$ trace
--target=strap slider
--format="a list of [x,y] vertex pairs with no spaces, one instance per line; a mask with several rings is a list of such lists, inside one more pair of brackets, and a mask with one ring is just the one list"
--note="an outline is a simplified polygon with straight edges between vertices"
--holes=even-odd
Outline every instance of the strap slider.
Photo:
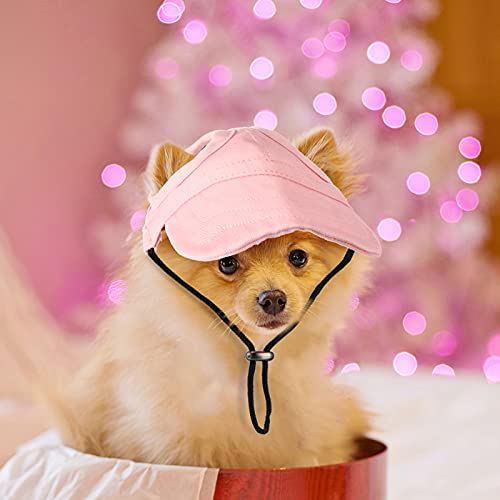
[[274,359],[274,353],[269,351],[248,351],[245,356],[248,361],[270,361]]

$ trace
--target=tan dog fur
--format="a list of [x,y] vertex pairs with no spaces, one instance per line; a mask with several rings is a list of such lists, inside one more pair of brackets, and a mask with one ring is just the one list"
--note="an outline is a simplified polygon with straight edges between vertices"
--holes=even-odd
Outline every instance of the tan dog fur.
[[[350,389],[331,380],[325,373],[325,360],[330,351],[331,333],[343,324],[349,313],[352,293],[364,289],[368,259],[356,253],[349,266],[333,279],[293,333],[275,348],[276,357],[270,364],[270,385],[273,402],[271,429],[268,435],[258,435],[251,426],[246,399],[246,377],[248,366],[243,345],[210,311],[160,271],[143,252],[139,235],[131,238],[131,255],[127,270],[128,293],[125,301],[102,324],[93,358],[58,399],[58,421],[66,444],[88,453],[155,463],[235,468],[289,467],[340,462],[350,459],[355,449],[354,440],[369,430],[368,418]],[[158,249],[159,256],[186,280],[220,306],[228,315],[260,348],[282,329],[269,330],[256,326],[259,317],[255,297],[262,289],[279,288],[287,293],[286,317],[288,324],[297,318],[314,286],[342,259],[345,249],[304,232],[295,233],[271,239],[238,255],[240,267],[234,275],[227,276],[219,272],[217,262],[197,262],[183,258],[174,251],[164,235]],[[339,153],[331,131],[323,129],[311,132],[298,140],[296,146],[328,174],[347,197],[359,189],[359,180],[348,157]],[[173,173],[193,157],[176,146],[162,145],[154,150],[146,173],[149,189],[157,191]],[[290,249],[304,249],[310,256],[303,269],[293,268],[287,259]],[[262,391],[258,366],[255,389],[259,422],[263,419]]]

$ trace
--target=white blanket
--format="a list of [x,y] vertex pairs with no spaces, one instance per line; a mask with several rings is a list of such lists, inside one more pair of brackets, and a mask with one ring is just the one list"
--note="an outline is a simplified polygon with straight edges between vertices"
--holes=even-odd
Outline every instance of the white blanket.
[[377,429],[373,436],[382,440],[389,446],[389,500],[500,500],[500,384],[488,384],[482,375],[462,374],[458,371],[456,377],[438,377],[430,375],[430,370],[421,367],[414,376],[402,377],[387,369],[362,367],[361,372],[344,375],[338,378],[358,387],[368,407],[379,415],[376,421]]

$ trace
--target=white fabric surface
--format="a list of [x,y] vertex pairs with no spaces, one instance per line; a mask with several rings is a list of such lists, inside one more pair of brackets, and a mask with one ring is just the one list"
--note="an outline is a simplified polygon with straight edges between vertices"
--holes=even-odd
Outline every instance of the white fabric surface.
[[361,372],[343,375],[338,378],[358,387],[367,406],[378,415],[375,422],[378,429],[372,435],[385,442],[389,448],[389,500],[500,500],[500,384],[488,384],[483,376],[457,372],[457,377],[438,377],[430,375],[430,369],[420,368],[414,376],[400,377],[393,370],[361,366]]
[[90,500],[105,499],[114,500],[125,498],[175,500],[213,500],[218,470],[205,468],[154,465],[138,463],[125,460],[101,458],[79,452],[61,445],[56,432],[48,432],[21,447],[0,471],[0,498],[12,500]]

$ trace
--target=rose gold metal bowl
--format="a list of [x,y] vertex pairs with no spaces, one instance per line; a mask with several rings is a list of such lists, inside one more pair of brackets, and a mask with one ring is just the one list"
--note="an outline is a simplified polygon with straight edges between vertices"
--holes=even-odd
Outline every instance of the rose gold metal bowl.
[[311,467],[279,469],[221,469],[218,476],[214,500],[386,500],[386,470],[387,448],[383,443],[364,437],[359,443],[359,451],[355,460],[345,463]]

